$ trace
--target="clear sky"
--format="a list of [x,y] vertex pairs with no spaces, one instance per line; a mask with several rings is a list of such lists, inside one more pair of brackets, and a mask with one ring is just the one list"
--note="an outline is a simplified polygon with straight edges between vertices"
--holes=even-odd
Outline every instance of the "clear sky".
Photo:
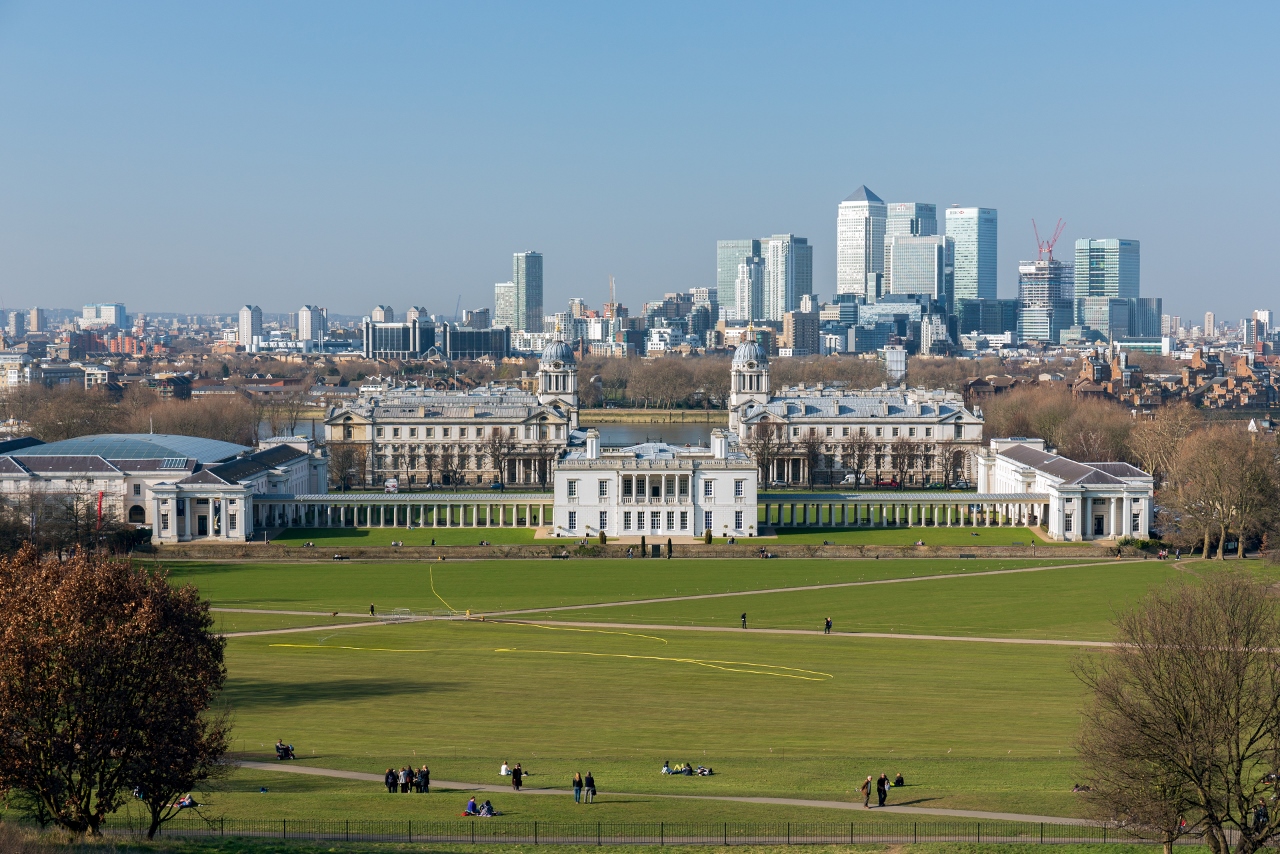
[[1068,223],[1057,256],[1068,260],[1076,237],[1125,237],[1142,242],[1142,292],[1190,319],[1209,308],[1231,322],[1257,307],[1279,308],[1275,251],[1280,4],[1092,3],[586,3],[62,2],[0,2],[0,305],[76,306],[87,301],[124,301],[131,311],[231,312],[248,300],[273,313],[312,303],[359,315],[380,303],[442,311],[493,304],[492,283],[509,279],[513,251],[544,252],[548,313],[577,295],[599,306],[613,273],[621,300],[634,308],[664,292],[715,284],[715,240],[792,231],[815,244],[815,291],[834,292],[836,205],[863,182],[887,201],[927,201],[998,208],[1001,296],[1016,296],[1016,264],[1036,252],[1030,218],[1050,233],[1059,216]]

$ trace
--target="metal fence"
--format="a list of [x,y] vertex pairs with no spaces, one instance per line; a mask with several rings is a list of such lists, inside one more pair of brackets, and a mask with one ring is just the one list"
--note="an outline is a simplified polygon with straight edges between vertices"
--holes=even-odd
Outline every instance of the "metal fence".
[[[173,837],[231,836],[326,841],[521,844],[627,845],[748,845],[936,842],[1041,844],[1139,842],[1132,834],[1102,825],[983,821],[934,821],[886,820],[841,822],[585,822],[513,821],[499,817],[441,821],[415,820],[201,819],[197,817],[178,817],[163,825],[158,835]],[[147,826],[134,824],[112,827],[116,833],[143,833]],[[1199,838],[1185,837],[1179,843],[1202,844]]]

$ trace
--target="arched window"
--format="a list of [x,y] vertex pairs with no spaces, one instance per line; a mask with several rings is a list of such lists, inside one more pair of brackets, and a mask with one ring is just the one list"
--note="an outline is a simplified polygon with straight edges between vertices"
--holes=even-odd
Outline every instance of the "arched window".
[[128,515],[128,521],[131,523],[145,523],[145,510],[143,506],[139,505],[134,505],[129,508]]

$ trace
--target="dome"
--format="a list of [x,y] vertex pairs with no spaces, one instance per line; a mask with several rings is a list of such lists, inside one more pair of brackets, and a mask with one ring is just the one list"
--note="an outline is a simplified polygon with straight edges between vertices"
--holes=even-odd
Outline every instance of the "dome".
[[540,367],[550,367],[557,370],[567,366],[572,366],[576,364],[574,353],[571,347],[565,341],[554,341],[543,351],[540,361]]
[[758,342],[748,341],[739,345],[735,350],[732,361],[733,366],[763,367],[767,365],[767,356],[764,349]]
[[167,434],[96,434],[57,441],[13,451],[10,455],[19,457],[38,456],[98,456],[110,460],[139,460],[189,458],[208,465],[230,459],[250,449],[244,446],[206,438]]

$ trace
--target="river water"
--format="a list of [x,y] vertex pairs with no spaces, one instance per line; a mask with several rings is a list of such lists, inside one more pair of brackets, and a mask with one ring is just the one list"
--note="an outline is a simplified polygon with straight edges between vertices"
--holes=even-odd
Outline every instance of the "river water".
[[696,445],[709,446],[711,430],[720,425],[705,423],[651,423],[647,424],[604,424],[590,425],[600,432],[602,447],[623,447],[649,441],[660,441],[675,445]]

